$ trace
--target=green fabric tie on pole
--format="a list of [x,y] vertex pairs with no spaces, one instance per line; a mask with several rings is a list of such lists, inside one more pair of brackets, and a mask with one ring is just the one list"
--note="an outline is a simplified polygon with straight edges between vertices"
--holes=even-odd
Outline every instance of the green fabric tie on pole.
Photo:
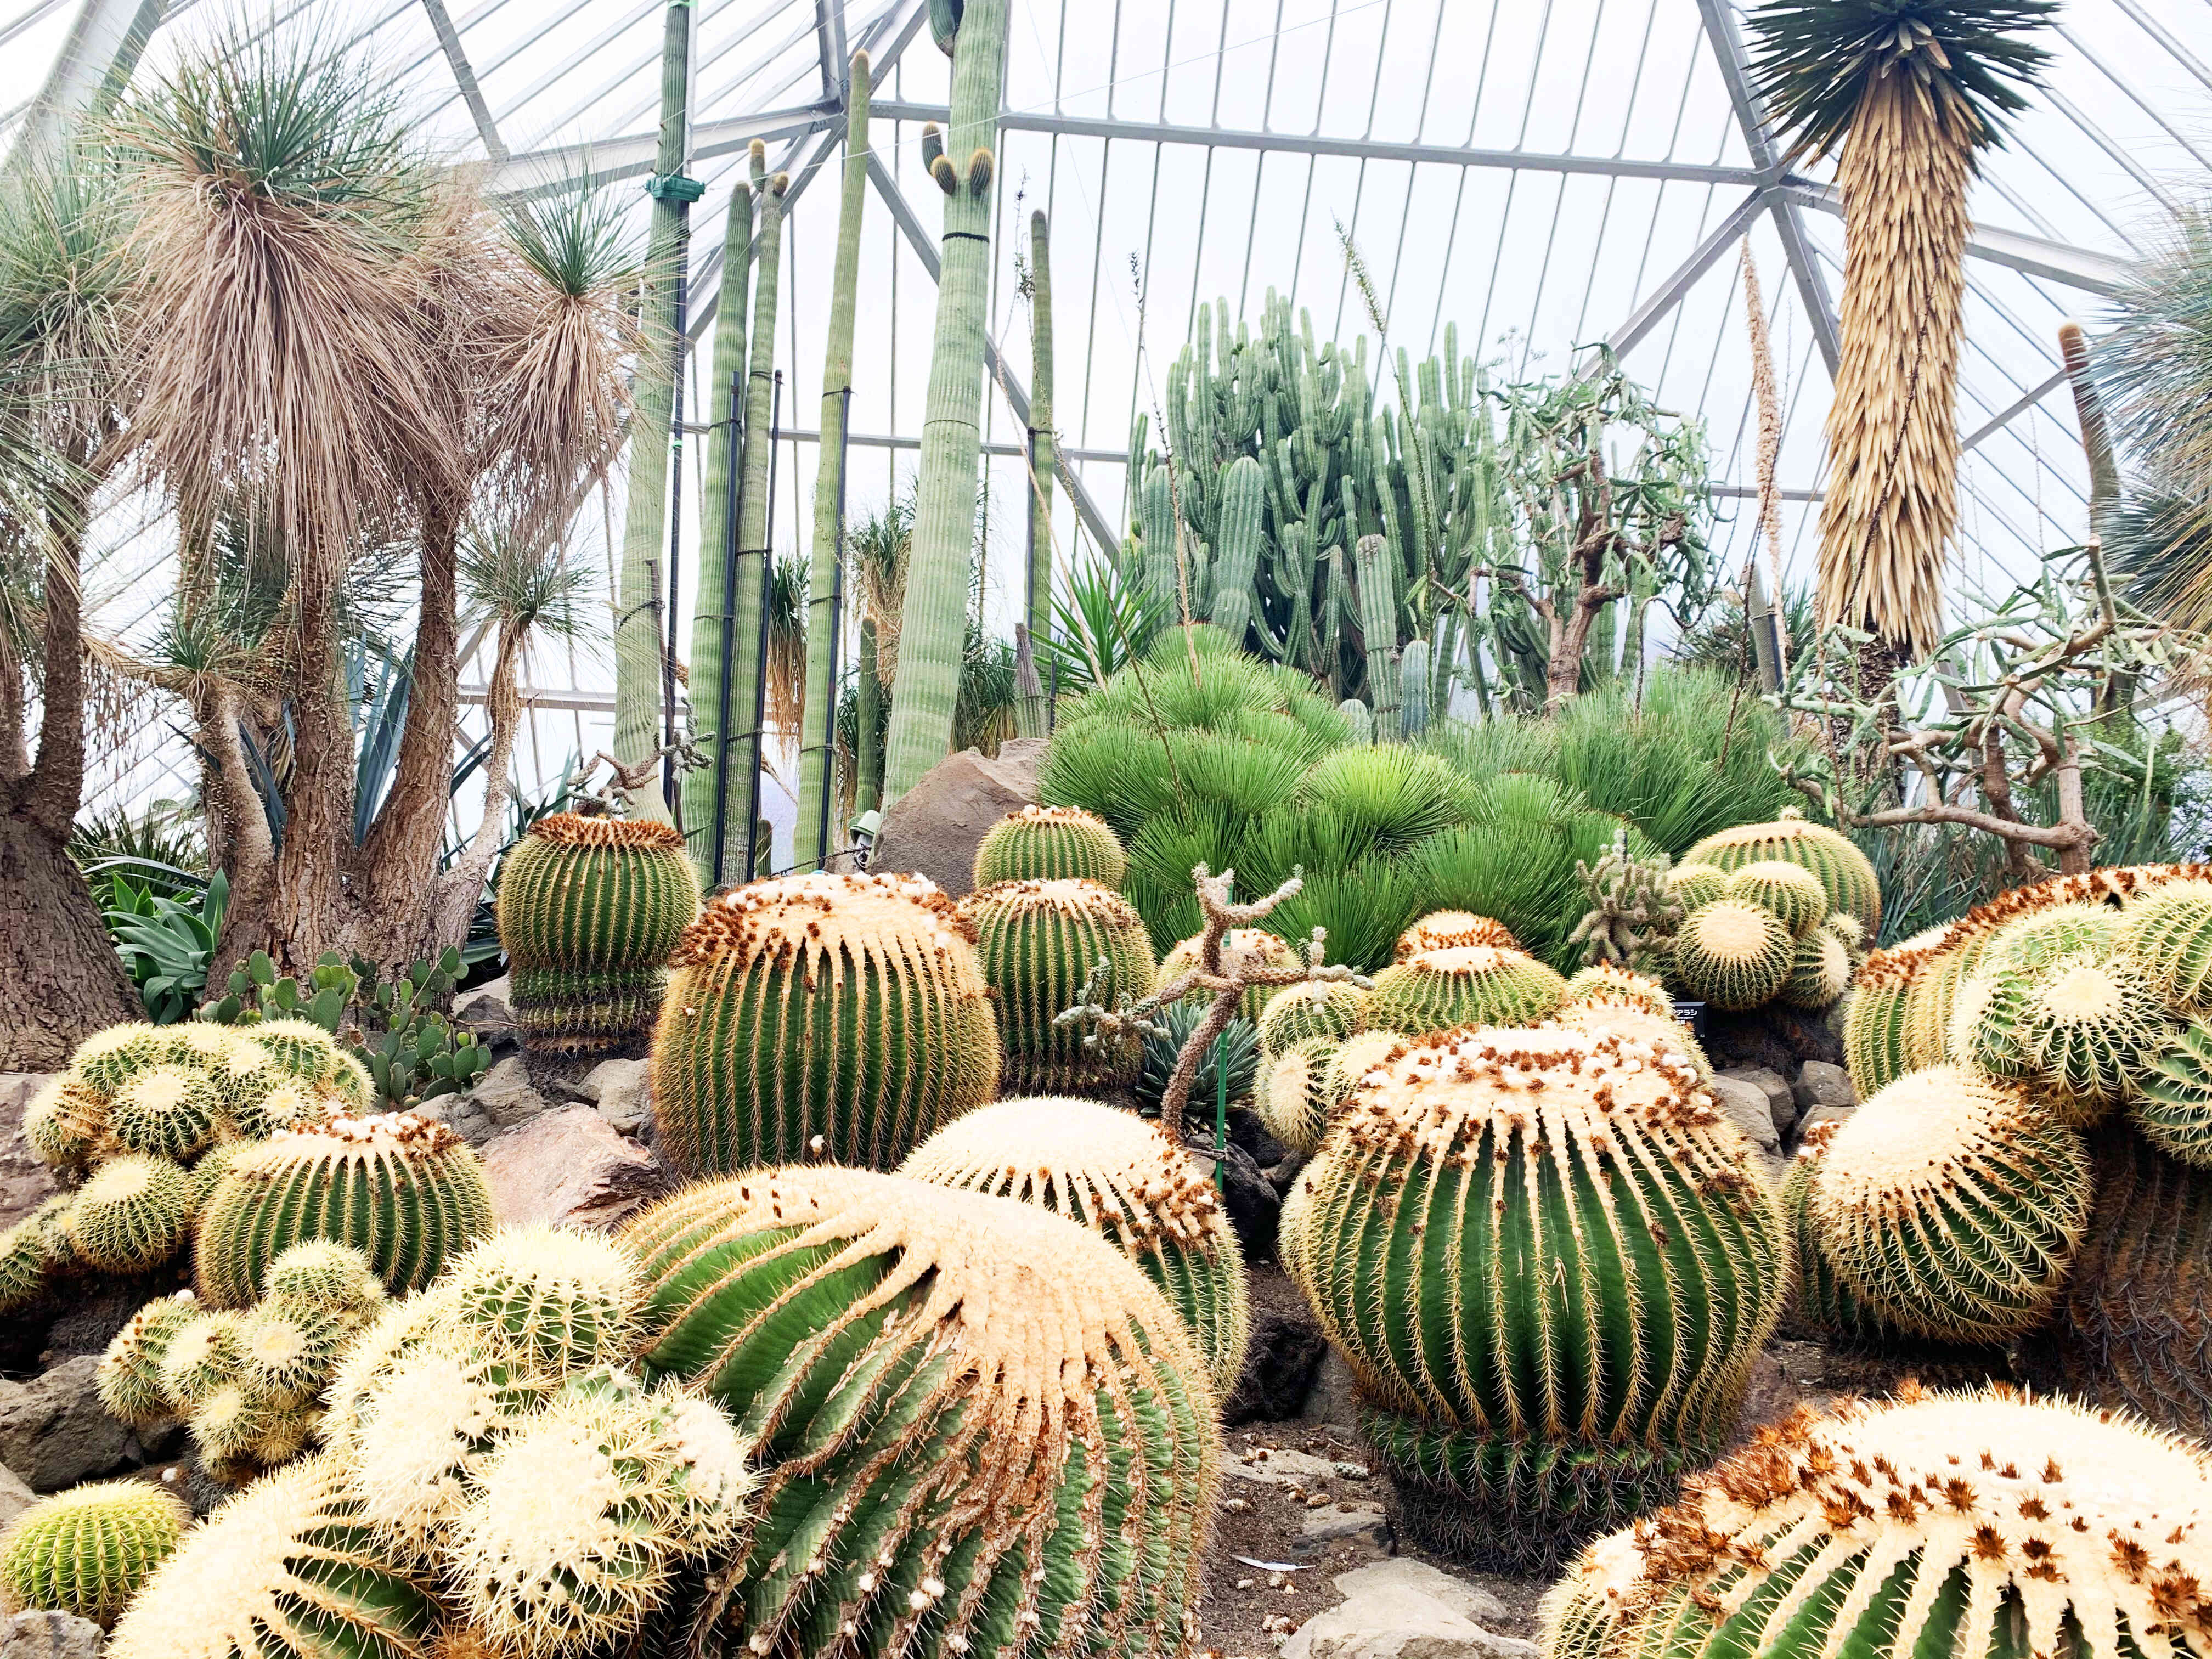
[[1217,1075],[1216,1104],[1215,1179],[1218,1190],[1225,1192],[1227,1066],[1224,1036],[1215,1038],[1213,1059]]

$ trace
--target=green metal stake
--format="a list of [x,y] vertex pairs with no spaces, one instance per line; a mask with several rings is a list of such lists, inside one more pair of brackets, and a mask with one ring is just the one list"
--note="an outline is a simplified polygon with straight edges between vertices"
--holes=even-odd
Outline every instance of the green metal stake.
[[1213,1059],[1217,1072],[1216,1133],[1215,1152],[1216,1155],[1215,1179],[1218,1190],[1225,1191],[1226,1116],[1227,1087],[1225,1050],[1225,1036],[1217,1037]]

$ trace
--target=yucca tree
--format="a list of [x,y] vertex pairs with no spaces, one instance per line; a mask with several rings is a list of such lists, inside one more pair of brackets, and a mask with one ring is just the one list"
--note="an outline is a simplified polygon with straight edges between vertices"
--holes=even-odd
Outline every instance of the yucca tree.
[[[254,528],[247,563],[281,572],[281,606],[258,671],[276,675],[291,763],[282,778],[281,836],[262,795],[226,787],[211,804],[231,820],[211,827],[234,894],[227,952],[266,948],[283,963],[306,964],[330,947],[401,962],[451,938],[442,920],[474,905],[445,902],[437,879],[458,701],[460,544],[472,518],[547,557],[586,483],[608,465],[628,410],[622,373],[632,344],[620,297],[634,279],[609,210],[573,191],[497,216],[415,143],[404,108],[376,64],[302,33],[221,35],[125,106],[117,121],[136,270],[134,355],[143,382],[131,427],[135,444],[176,507],[183,552],[178,616],[192,635],[219,589],[218,521],[231,514]],[[351,720],[337,672],[351,593],[396,559],[410,581],[416,623],[406,722],[390,793],[356,842]],[[200,746],[220,758],[274,734],[253,730],[260,714],[210,660]]]
[[1926,654],[1940,636],[1942,568],[1955,524],[1958,446],[1955,411],[1969,188],[1982,150],[2002,143],[2007,118],[2023,110],[2049,52],[2020,36],[2048,22],[2057,0],[1775,0],[1750,12],[1753,79],[1787,147],[1786,164],[1836,151],[1847,240],[1839,360],[1826,432],[1832,468],[1822,511],[1818,597],[1822,620],[1868,629],[1882,641],[1893,662]]
[[[90,892],[66,851],[86,770],[86,683],[80,623],[82,551],[94,493],[118,462],[126,399],[118,302],[126,279],[103,156],[89,148],[65,160],[34,155],[0,185],[0,980],[12,989],[0,1008],[0,1069],[54,1070],[88,1032],[139,1012]],[[29,742],[27,685],[35,685],[40,716],[35,753]]]

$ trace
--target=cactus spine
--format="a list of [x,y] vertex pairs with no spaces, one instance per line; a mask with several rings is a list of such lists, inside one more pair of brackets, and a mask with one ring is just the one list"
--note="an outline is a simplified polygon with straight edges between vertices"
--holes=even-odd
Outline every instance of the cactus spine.
[[1120,842],[1104,821],[1079,808],[1028,805],[997,821],[979,843],[974,863],[973,884],[977,890],[1002,881],[1082,879],[1118,890],[1127,872],[1127,857]]
[[1414,1036],[1473,1025],[1523,1025],[1545,1018],[1559,1008],[1565,994],[1565,981],[1548,966],[1517,951],[1480,945],[1425,951],[1378,973],[1364,1000],[1364,1015],[1367,1025]]
[[1675,935],[1670,954],[1670,975],[1686,991],[1720,1009],[1734,1011],[1756,1007],[1772,1000],[1789,981],[1796,958],[1796,940],[1787,927],[1769,910],[1738,899],[1724,896],[1689,913]]
[[506,860],[500,882],[498,915],[501,939],[514,966],[514,1008],[527,1043],[553,1052],[597,1052],[638,1041],[652,1028],[668,958],[697,910],[700,890],[681,836],[667,823],[557,813],[538,819]]
[[110,1627],[131,1599],[176,1547],[191,1518],[190,1509],[179,1497],[150,1482],[128,1480],[79,1486],[31,1504],[0,1534],[0,1613],[53,1609]]
[[1780,860],[1763,860],[1740,866],[1730,877],[1723,896],[1769,910],[1796,938],[1802,938],[1831,912],[1832,907],[1825,887],[1808,870]]
[[1394,949],[1394,961],[1402,963],[1414,956],[1432,950],[1483,945],[1508,950],[1520,950],[1519,941],[1502,922],[1466,911],[1442,910],[1425,914],[1403,932]]
[[195,1252],[195,1283],[201,1297],[216,1307],[242,1307],[255,1300],[271,1261],[296,1243],[319,1238],[357,1248],[387,1288],[397,1293],[428,1284],[453,1255],[493,1228],[493,1205],[480,1162],[459,1136],[442,1124],[403,1113],[334,1121],[316,1128],[284,1133],[237,1156],[214,1189],[199,1218]]
[[1362,1427],[1396,1481],[1411,1526],[1429,1544],[1474,1560],[1541,1564],[1589,1532],[1624,1521],[1670,1492],[1681,1470],[1716,1450],[1730,1429],[1754,1357],[1778,1315],[1788,1263],[1784,1218],[1753,1170],[1748,1143],[1720,1116],[1679,1048],[1544,1027],[1455,1032],[1417,1041],[1367,1077],[1316,1158],[1298,1257],[1326,1336],[1348,1359],[1363,1402]]
[[1851,1291],[1903,1330],[1948,1342],[2001,1341],[2036,1326],[2056,1302],[2086,1224],[2091,1196],[2090,1162],[2081,1133],[2056,1121],[2021,1092],[1958,1068],[1944,1066],[1910,1074],[1865,1102],[1832,1138],[1815,1177],[1808,1207],[1822,1254]]
[[1133,1088],[1143,1067],[1140,1037],[1087,1042],[1081,1030],[1055,1023],[1060,1013],[1082,1002],[1085,986],[1102,962],[1111,971],[1111,995],[1141,1000],[1153,989],[1156,968],[1147,928],[1136,910],[1115,891],[1085,879],[1000,882],[960,900],[957,912],[974,931],[977,959],[995,1004],[1003,1056],[1000,1092],[1080,1095]]
[[143,1272],[170,1258],[179,1248],[191,1216],[191,1180],[182,1166],[167,1158],[131,1154],[106,1162],[78,1193],[68,1215],[69,1235],[78,1255],[88,1266],[125,1274]]
[[890,1167],[941,1125],[992,1096],[1000,1072],[1000,1043],[969,923],[936,886],[920,877],[815,874],[763,882],[714,899],[684,939],[652,1053],[659,1143],[682,1172],[708,1174],[816,1157],[868,1167]]
[[797,1659],[836,1641],[861,1656],[903,1653],[924,1630],[933,1643],[976,1659],[1063,1659],[1107,1644],[1132,1656],[1183,1653],[1218,1474],[1215,1403],[1200,1360],[1174,1311],[1125,1256],[1079,1225],[1030,1206],[856,1170],[814,1166],[754,1173],[693,1188],[639,1215],[626,1231],[647,1280],[644,1362],[649,1372],[672,1372],[726,1409],[745,1437],[760,1437],[756,1521],[731,1565],[726,1632],[761,1659]]
[[1144,1272],[1180,1315],[1223,1398],[1233,1389],[1244,1357],[1250,1322],[1246,1273],[1236,1237],[1212,1183],[1178,1143],[1156,1123],[1097,1103],[1072,1099],[1018,1099],[984,1107],[941,1130],[908,1159],[900,1174],[939,1186],[1019,1200],[1079,1222],[1115,1246]]
[[1806,820],[1796,809],[1787,809],[1772,823],[1733,827],[1706,837],[1683,856],[1685,864],[1706,864],[1732,874],[1750,863],[1774,860],[1797,865],[1818,878],[1829,896],[1821,915],[1835,909],[1852,915],[1870,938],[1879,935],[1881,911],[1880,886],[1870,862],[1846,835]]

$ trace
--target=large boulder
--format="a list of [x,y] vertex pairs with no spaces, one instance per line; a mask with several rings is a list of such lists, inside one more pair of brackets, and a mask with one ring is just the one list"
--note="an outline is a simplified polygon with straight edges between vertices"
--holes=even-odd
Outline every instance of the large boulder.
[[670,1189],[669,1176],[652,1156],[618,1133],[592,1106],[578,1104],[548,1111],[496,1136],[483,1147],[482,1156],[498,1220],[507,1224],[541,1223],[609,1230]]
[[17,1612],[0,1626],[0,1659],[99,1659],[105,1651],[105,1638],[98,1625],[70,1613],[50,1610]]
[[33,1502],[37,1496],[21,1478],[4,1465],[0,1465],[0,1528],[3,1528]]
[[1789,1135],[1796,1120],[1796,1103],[1790,1081],[1780,1073],[1768,1067],[1730,1067],[1722,1075],[1759,1090],[1765,1096],[1773,1129],[1778,1137]]
[[1328,1346],[1304,1297],[1279,1270],[1262,1262],[1250,1267],[1251,1328],[1242,1370],[1221,1410],[1224,1425],[1233,1426],[1249,1422],[1284,1420],[1298,1417]]
[[957,898],[971,891],[975,853],[987,831],[1004,816],[1036,800],[1037,771],[1048,742],[1044,738],[1006,740],[995,758],[972,749],[951,756],[933,768],[884,814],[867,866],[877,873],[918,872]]
[[52,1173],[25,1141],[21,1133],[22,1116],[30,1099],[49,1081],[49,1074],[27,1073],[0,1073],[0,1228],[21,1219],[59,1189]]
[[147,1449],[131,1429],[107,1413],[98,1401],[94,1381],[99,1356],[87,1353],[70,1358],[25,1382],[0,1380],[0,1461],[37,1492],[50,1492],[149,1462]]
[[1491,1593],[1420,1561],[1403,1558],[1381,1561],[1336,1576],[1333,1583],[1348,1599],[1310,1620],[1282,1645],[1283,1659],[1536,1659],[1539,1650],[1530,1642],[1493,1633],[1486,1626],[1504,1620],[1507,1609]]

